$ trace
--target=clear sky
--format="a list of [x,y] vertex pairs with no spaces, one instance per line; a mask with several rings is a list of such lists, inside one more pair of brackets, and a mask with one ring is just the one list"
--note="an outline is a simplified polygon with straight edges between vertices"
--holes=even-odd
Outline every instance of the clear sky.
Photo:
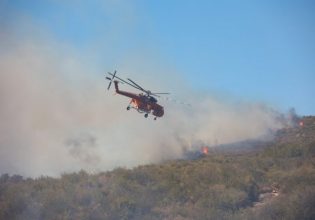
[[315,114],[315,103],[314,99],[315,91],[315,2],[311,0],[291,0],[266,1],[246,0],[235,1],[229,0],[216,1],[206,0],[193,1],[177,0],[163,0],[159,1],[139,0],[130,1],[116,0],[93,1],[75,0],[1,0],[0,5],[0,24],[13,31],[22,37],[33,34],[28,28],[17,24],[27,19],[39,28],[35,34],[44,37],[48,35],[55,41],[67,46],[82,54],[88,53],[93,55],[91,65],[97,65],[109,71],[116,67],[119,71],[119,64],[128,56],[136,51],[143,57],[158,57],[157,62],[162,63],[174,70],[190,83],[193,88],[212,93],[222,93],[234,96],[241,99],[268,102],[284,111],[294,106],[299,114],[306,115]]

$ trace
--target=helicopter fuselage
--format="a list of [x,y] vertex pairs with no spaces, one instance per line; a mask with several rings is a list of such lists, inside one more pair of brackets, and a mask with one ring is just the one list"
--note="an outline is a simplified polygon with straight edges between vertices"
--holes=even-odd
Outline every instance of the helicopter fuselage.
[[154,116],[158,117],[162,117],[164,114],[164,109],[161,105],[157,104],[157,100],[154,97],[142,94],[137,94],[129,92],[119,90],[118,84],[119,82],[118,81],[114,81],[116,93],[127,97],[131,98],[130,105],[139,112],[142,113],[150,114],[151,112]]

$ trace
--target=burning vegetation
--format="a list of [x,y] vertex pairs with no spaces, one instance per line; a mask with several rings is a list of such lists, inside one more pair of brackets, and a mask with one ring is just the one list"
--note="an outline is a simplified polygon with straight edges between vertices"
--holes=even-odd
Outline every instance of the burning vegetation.
[[[150,219],[154,220],[163,219],[315,219],[315,189],[314,185],[315,177],[314,159],[315,155],[315,117],[303,117],[304,126],[280,130],[275,141],[255,150],[255,154],[246,152],[235,154],[223,153],[212,150],[206,146],[202,146],[193,154],[199,155],[198,159],[170,161],[156,165],[139,166],[133,169],[118,168],[112,171],[95,174],[89,174],[83,170],[77,173],[64,174],[59,178],[42,177],[35,179],[26,179],[20,176],[4,174],[0,177],[0,219],[129,219]],[[263,196],[273,196],[273,198],[263,200]]]
[[195,148],[198,150],[185,150],[183,154],[183,159],[192,160],[194,160],[206,157],[208,155],[209,151],[209,147],[205,146],[201,146],[203,147],[199,147]]

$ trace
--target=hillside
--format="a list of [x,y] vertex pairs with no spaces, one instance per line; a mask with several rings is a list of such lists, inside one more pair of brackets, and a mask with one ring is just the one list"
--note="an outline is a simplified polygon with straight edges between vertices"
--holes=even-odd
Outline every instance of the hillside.
[[42,177],[35,179],[25,179],[20,176],[3,174],[0,179],[0,219],[151,219],[175,219],[179,220],[192,219],[315,219],[315,117],[302,117],[303,125],[298,125],[278,131],[275,140],[253,149],[236,154],[233,149],[222,152],[218,151],[210,151],[210,155],[194,160],[185,160],[169,161],[162,164],[140,166],[133,169],[118,168],[112,171],[92,175],[82,171],[76,173],[64,174],[59,178]]

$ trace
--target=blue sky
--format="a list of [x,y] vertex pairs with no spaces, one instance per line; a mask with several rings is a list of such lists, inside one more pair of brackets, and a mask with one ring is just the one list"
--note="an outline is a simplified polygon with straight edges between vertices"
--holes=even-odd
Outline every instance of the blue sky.
[[[49,0],[45,1],[33,0],[5,0],[0,3],[0,25],[5,25],[12,29],[20,29],[19,22],[26,19],[39,27],[37,35],[48,35],[56,41],[75,49],[79,53],[94,53],[92,65],[98,65],[102,68],[119,68],[119,64],[125,59],[136,51],[144,57],[148,56],[153,59],[157,57],[157,62],[162,63],[179,73],[194,89],[211,93],[221,93],[230,95],[240,99],[268,103],[284,111],[294,107],[300,115],[315,115],[314,88],[315,78],[315,1],[300,0],[292,1],[254,1],[245,0],[237,1],[181,1],[177,0],[169,1],[147,1],[143,0],[127,1],[120,0],[96,1],[70,1]],[[31,35],[27,29],[13,30],[22,36]]]

